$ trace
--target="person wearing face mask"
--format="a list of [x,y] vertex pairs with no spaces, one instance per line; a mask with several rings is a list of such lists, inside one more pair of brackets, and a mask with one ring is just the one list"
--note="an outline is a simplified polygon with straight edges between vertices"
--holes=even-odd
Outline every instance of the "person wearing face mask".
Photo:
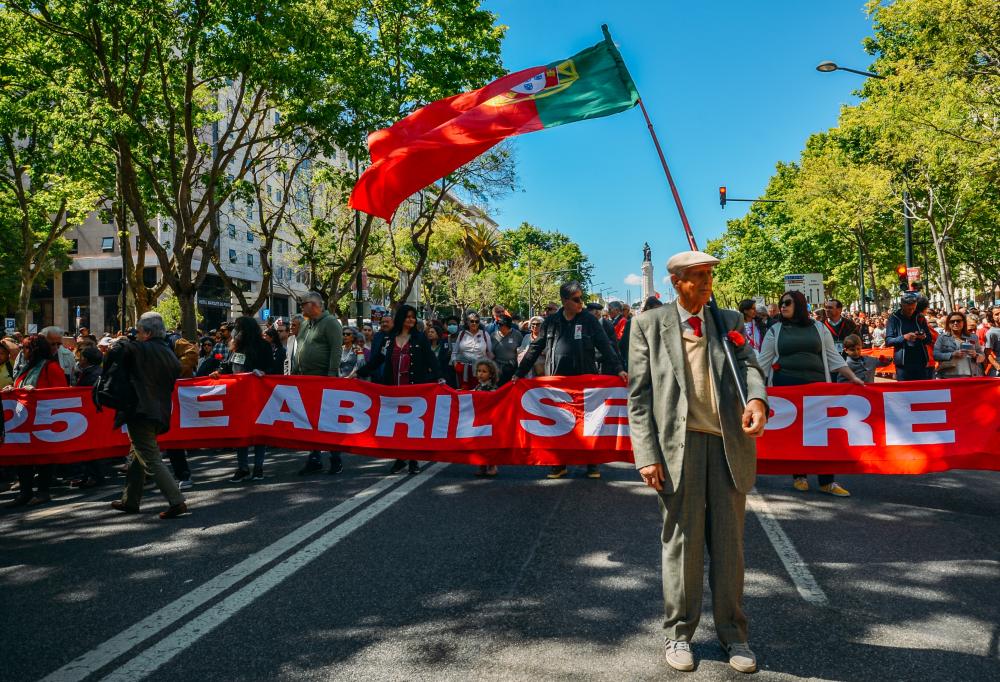
[[425,333],[442,373],[442,377],[447,385],[452,388],[457,388],[457,381],[454,369],[450,364],[450,360],[452,352],[452,347],[447,334],[438,321],[427,325]]
[[447,333],[447,339],[450,345],[454,348],[460,329],[460,321],[458,317],[450,316],[445,319],[445,329]]

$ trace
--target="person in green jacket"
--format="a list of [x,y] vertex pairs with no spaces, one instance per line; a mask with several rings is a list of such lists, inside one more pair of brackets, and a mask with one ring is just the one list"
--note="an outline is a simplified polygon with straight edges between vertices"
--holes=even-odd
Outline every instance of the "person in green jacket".
[[[322,295],[316,292],[309,292],[300,301],[301,312],[305,319],[297,336],[296,350],[291,371],[292,374],[335,377],[339,376],[343,340],[342,326],[339,320],[326,311]],[[303,475],[321,471],[322,467],[320,451],[311,451],[306,463],[298,474]],[[330,466],[327,473],[333,475],[341,473],[343,468],[340,452],[330,451]]]

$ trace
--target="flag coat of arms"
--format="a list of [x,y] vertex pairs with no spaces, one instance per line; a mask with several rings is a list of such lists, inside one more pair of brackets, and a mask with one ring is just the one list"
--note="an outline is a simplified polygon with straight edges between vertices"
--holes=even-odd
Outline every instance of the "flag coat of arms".
[[635,106],[638,101],[638,93],[617,49],[605,28],[605,40],[566,59],[509,74],[477,90],[460,94],[428,104],[388,128],[374,132],[368,137],[371,165],[358,180],[349,201],[350,207],[390,221],[400,204],[410,196],[464,165],[506,138],[568,123],[615,114]]

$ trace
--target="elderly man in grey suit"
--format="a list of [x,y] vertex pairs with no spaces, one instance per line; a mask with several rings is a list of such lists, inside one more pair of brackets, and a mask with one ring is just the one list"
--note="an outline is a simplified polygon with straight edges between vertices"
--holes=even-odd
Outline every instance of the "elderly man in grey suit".
[[[737,365],[748,389],[748,405],[743,408],[735,380],[727,370],[724,346],[714,321],[706,306],[712,295],[713,268],[719,260],[696,250],[673,255],[667,265],[678,300],[633,318],[629,347],[629,423],[635,463],[645,483],[658,491],[662,518],[662,577],[665,608],[665,661],[676,670],[689,671],[696,667],[690,644],[700,619],[703,589],[704,549],[707,543],[711,565],[709,576],[716,632],[733,668],[747,673],[756,671],[756,658],[748,645],[747,620],[742,608],[744,576],[743,539],[746,495],[755,483],[756,451],[753,439],[764,432],[768,411],[764,376],[748,343],[735,350]],[[736,311],[722,310],[726,331],[741,329],[743,317]]]

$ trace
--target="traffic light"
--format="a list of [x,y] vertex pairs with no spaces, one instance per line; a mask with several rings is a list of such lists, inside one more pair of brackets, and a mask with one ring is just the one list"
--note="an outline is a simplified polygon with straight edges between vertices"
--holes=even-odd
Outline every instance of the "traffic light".
[[901,291],[907,291],[909,287],[907,272],[907,266],[902,264],[897,266],[896,270],[897,278],[898,276],[899,287]]
[[726,194],[727,190],[725,186],[721,186],[719,189],[719,193],[720,205],[723,209],[725,208],[727,199]]

